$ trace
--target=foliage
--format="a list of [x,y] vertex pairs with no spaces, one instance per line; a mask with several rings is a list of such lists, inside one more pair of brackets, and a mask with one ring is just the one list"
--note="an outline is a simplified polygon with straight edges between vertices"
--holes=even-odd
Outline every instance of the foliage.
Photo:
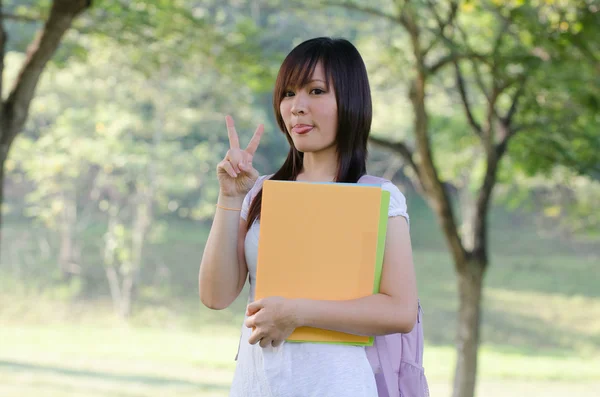
[[[81,253],[58,259],[81,264],[85,285],[67,290],[91,291],[98,270],[116,269],[122,277],[135,277],[138,297],[158,300],[164,292],[164,278],[194,265],[179,259],[182,251],[197,263],[200,251],[170,244],[169,236],[179,233],[201,246],[203,239],[171,226],[182,219],[191,228],[211,218],[218,189],[212,169],[226,151],[223,115],[232,113],[244,140],[261,121],[268,127],[255,163],[262,174],[274,171],[285,154],[287,144],[272,122],[270,96],[275,74],[284,55],[298,42],[317,35],[344,36],[356,42],[368,65],[375,105],[374,134],[392,140],[402,139],[411,150],[416,146],[407,85],[419,72],[407,33],[389,18],[372,19],[376,13],[394,13],[408,1],[370,1],[371,16],[352,12],[368,4],[361,2],[341,2],[350,7],[314,8],[312,2],[254,1],[99,1],[77,21],[42,80],[25,132],[17,139],[6,166],[15,219],[22,211],[56,233],[53,248],[66,246]],[[527,202],[551,221],[540,223],[542,230],[553,231],[565,226],[578,231],[597,231],[598,171],[600,145],[598,76],[600,13],[593,1],[460,0],[456,22],[440,30],[438,17],[451,11],[453,2],[410,2],[422,26],[422,40],[429,45],[428,66],[449,56],[461,55],[428,76],[427,94],[428,130],[435,165],[443,186],[463,197],[478,191],[486,174],[485,148],[476,130],[488,127],[497,143],[504,131],[498,126],[514,106],[514,121],[507,124],[514,134],[499,170],[499,200],[510,200],[521,210]],[[9,50],[23,51],[39,22],[22,25],[7,20],[6,27],[16,40],[9,42]],[[11,13],[45,17],[49,1],[28,1],[24,6],[13,1],[3,3]],[[21,56],[8,52],[5,75],[14,80]],[[456,76],[457,69],[462,73],[473,119],[464,113],[464,101]],[[488,292],[494,306],[510,300],[497,285]],[[435,238],[432,223],[424,223],[425,232],[411,229],[421,240]],[[195,290],[195,277],[188,277],[177,288]],[[504,337],[493,324],[483,330],[494,338]],[[452,309],[440,306],[434,310],[449,319]],[[543,302],[545,294],[521,296]],[[494,241],[500,249],[515,249],[516,243],[502,245]],[[155,250],[161,243],[169,247],[169,254]],[[521,225],[500,229],[510,235]],[[546,249],[522,237],[539,251]],[[44,265],[53,265],[45,254]]]
[[521,38],[528,43],[533,53],[542,60],[540,67],[536,70],[523,103],[524,109],[519,118],[520,127],[524,130],[512,144],[511,150],[518,161],[518,167],[530,175],[539,172],[550,174],[556,165],[563,165],[582,175],[600,174],[600,89],[597,83],[600,73],[600,49],[596,39],[600,34],[600,10],[589,1],[572,1],[525,10],[521,7],[515,10],[515,23],[521,30]]
[[[216,200],[216,179],[210,177],[213,167],[223,155],[227,137],[222,132],[222,120],[206,105],[213,102],[236,107],[249,97],[229,98],[220,95],[214,84],[221,81],[215,73],[203,73],[195,69],[193,59],[188,62],[179,77],[165,78],[170,72],[167,66],[150,77],[130,65],[126,54],[104,42],[88,39],[85,44],[93,55],[93,61],[83,62],[71,61],[67,66],[50,68],[40,87],[26,131],[16,143],[8,166],[9,178],[23,174],[21,185],[34,187],[27,197],[26,213],[61,233],[63,239],[72,240],[76,250],[82,250],[78,235],[96,222],[108,224],[106,239],[96,242],[96,256],[105,258],[105,266],[118,268],[121,274],[128,275],[142,264],[134,246],[136,227],[141,221],[150,238],[161,238],[160,218],[172,217],[203,220],[212,215],[213,207],[207,204]],[[72,223],[65,232],[65,223]]]

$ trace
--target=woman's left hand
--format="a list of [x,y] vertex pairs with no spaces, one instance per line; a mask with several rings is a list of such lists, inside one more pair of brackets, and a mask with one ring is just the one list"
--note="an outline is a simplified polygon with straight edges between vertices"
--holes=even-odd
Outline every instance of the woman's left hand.
[[266,347],[270,345],[274,347],[281,345],[286,338],[298,327],[298,322],[296,306],[293,300],[280,297],[268,297],[254,302],[248,305],[246,313],[248,317],[245,322],[246,327],[254,329],[249,339],[249,343],[253,345],[259,342],[261,347]]

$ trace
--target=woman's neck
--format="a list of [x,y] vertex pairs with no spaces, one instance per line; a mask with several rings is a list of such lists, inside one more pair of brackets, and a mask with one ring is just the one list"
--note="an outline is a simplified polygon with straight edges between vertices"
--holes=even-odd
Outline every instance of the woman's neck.
[[335,147],[332,147],[333,150],[327,150],[319,152],[310,152],[304,153],[303,160],[303,166],[302,170],[296,179],[297,181],[318,182],[330,182],[335,181],[337,175],[338,165],[337,155],[335,151]]

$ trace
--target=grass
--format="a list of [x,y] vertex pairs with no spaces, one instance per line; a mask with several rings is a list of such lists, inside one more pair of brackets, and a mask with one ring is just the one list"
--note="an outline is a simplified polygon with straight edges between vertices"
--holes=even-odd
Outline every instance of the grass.
[[[86,231],[84,282],[70,286],[58,285],[52,277],[52,254],[44,260],[36,260],[35,233],[24,224],[5,229],[2,264],[0,268],[0,396],[141,396],[226,396],[235,365],[234,359],[247,291],[228,309],[216,312],[202,307],[197,300],[197,271],[207,230],[194,224],[182,222],[170,225],[164,239],[149,246],[134,315],[127,325],[114,318],[106,290],[106,281],[89,242],[98,232]],[[492,249],[491,265],[485,279],[478,379],[478,397],[520,396],[525,395],[548,397],[569,394],[585,397],[596,396],[600,386],[600,285],[597,274],[600,252],[589,244],[576,244],[539,235],[523,219],[510,217],[499,212],[491,215],[497,227],[491,231]],[[449,395],[455,356],[453,345],[455,335],[457,299],[455,274],[438,230],[431,222],[430,214],[418,212],[418,203],[414,203],[412,230],[420,298],[425,312],[425,366],[433,396]],[[14,258],[28,258],[28,266],[15,267]],[[10,256],[11,243],[20,245]]]
[[[70,396],[225,396],[231,380],[238,335],[234,327],[213,326],[209,323],[194,331],[115,326],[88,326],[72,324],[37,326],[5,326],[0,331],[2,343],[0,358],[0,396],[36,396],[40,394],[63,397]],[[498,388],[508,394],[494,395],[515,395],[516,390],[536,389],[535,396],[558,396],[557,390],[565,390],[568,384],[577,385],[578,396],[594,396],[591,392],[586,394],[585,389],[600,385],[600,379],[596,368],[600,368],[600,357],[575,357],[568,358],[538,354],[526,356],[522,352],[498,349],[484,345],[481,351],[479,395],[489,396],[491,392],[498,392]],[[448,394],[454,353],[450,346],[427,346],[425,358],[427,373],[434,395]]]
[[[33,396],[42,393],[51,396],[226,396],[231,379],[245,299],[245,291],[231,307],[219,312],[205,309],[197,301],[173,300],[167,305],[140,305],[128,326],[112,316],[110,305],[103,301],[66,303],[45,298],[0,296],[4,303],[0,312],[0,396]],[[479,373],[478,396],[532,395],[537,396],[558,396],[572,389],[577,396],[592,397],[600,385],[600,345],[598,338],[600,326],[600,299],[595,289],[594,269],[598,261],[592,258],[494,257],[499,264],[491,268],[486,280]],[[416,251],[415,255],[421,299],[425,310],[425,327],[426,335],[425,364],[433,395],[449,395],[455,354],[452,344],[455,332],[456,291],[451,267],[446,254]],[[549,271],[539,272],[540,262]]]

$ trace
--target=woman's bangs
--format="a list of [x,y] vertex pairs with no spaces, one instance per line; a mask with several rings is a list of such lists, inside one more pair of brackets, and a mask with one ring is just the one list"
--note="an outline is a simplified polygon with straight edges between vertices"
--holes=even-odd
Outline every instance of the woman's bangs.
[[321,55],[314,53],[302,60],[300,59],[289,59],[283,67],[281,71],[283,79],[280,87],[279,98],[283,98],[286,90],[305,86],[310,80],[319,61],[322,62],[324,70],[326,83],[329,88],[329,77],[330,73],[327,69],[328,66]]

